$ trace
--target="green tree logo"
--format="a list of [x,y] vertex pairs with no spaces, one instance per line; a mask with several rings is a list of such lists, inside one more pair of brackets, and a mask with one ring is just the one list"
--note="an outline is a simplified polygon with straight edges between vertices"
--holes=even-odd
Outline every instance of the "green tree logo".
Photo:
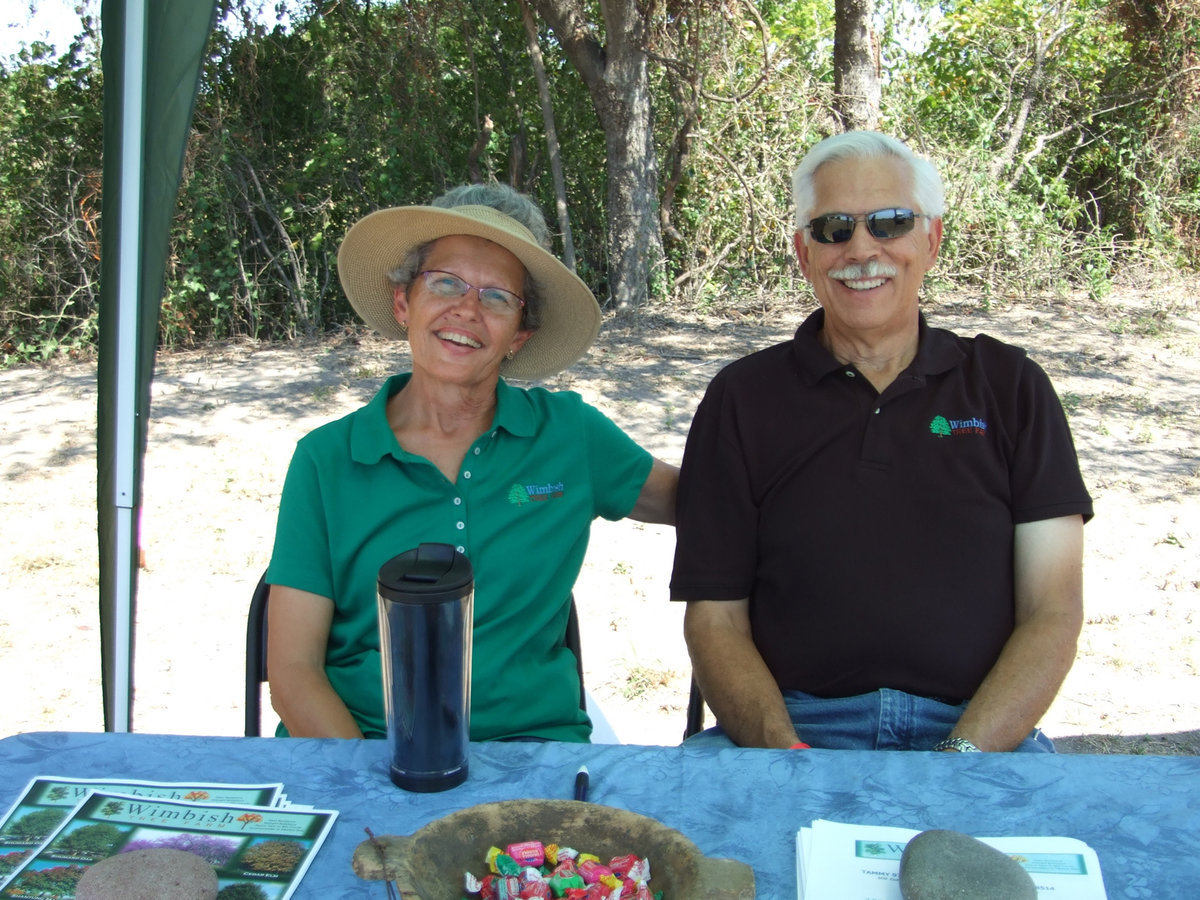
[[511,504],[520,506],[530,502],[528,494],[525,488],[519,484],[514,484],[510,489],[507,499]]
[[929,426],[929,429],[932,434],[939,436],[950,436],[951,432],[950,424],[945,417],[939,415],[934,417]]

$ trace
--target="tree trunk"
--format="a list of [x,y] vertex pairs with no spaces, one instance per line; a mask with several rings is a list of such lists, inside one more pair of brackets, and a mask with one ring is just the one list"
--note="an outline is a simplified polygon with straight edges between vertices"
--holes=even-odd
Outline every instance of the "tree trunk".
[[878,127],[881,92],[879,78],[879,65],[871,22],[873,11],[873,0],[835,0],[834,83],[835,88],[834,113],[844,130],[874,130]]
[[552,101],[539,40],[538,31],[533,12],[526,0],[520,0],[523,22],[526,30],[529,52],[537,84],[547,142],[547,147],[555,194],[556,215],[563,238],[563,262],[573,273],[576,269],[574,245],[567,202],[560,150]]
[[[583,0],[529,0],[554,31],[567,56],[583,78],[605,134],[607,155],[608,270],[610,301],[621,313],[644,306],[649,296],[651,280],[661,269],[663,258],[661,233],[656,212],[658,183],[653,141],[646,43],[653,3],[640,6],[632,0],[601,0],[602,27],[587,22]],[[596,32],[606,34],[608,43],[603,47],[593,36]]]

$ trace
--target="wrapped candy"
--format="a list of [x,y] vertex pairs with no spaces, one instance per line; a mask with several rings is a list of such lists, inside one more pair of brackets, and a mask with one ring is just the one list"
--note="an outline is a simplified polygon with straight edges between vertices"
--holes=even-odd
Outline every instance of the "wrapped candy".
[[539,841],[526,841],[507,845],[505,850],[506,854],[519,863],[523,867],[540,867],[546,860],[545,846]]
[[489,848],[484,860],[489,872],[481,878],[465,872],[464,887],[467,896],[481,900],[663,900],[660,892],[652,892],[647,884],[650,878],[649,861],[634,854],[612,857],[606,866],[597,855],[554,844],[532,840],[510,843],[502,850],[497,847]]

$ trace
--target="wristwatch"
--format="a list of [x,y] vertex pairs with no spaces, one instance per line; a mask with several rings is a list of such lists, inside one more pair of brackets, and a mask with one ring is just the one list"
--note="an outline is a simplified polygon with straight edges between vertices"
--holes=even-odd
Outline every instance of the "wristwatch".
[[934,751],[945,751],[950,750],[962,753],[969,752],[981,752],[979,748],[970,741],[964,738],[958,737],[951,737],[943,740],[936,744],[933,748]]

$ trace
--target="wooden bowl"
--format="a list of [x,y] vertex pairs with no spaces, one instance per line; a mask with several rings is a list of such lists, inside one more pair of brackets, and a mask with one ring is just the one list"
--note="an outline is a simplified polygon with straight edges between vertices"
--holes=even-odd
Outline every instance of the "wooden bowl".
[[654,819],[623,810],[585,802],[553,800],[514,800],[473,806],[438,819],[409,836],[382,836],[360,843],[353,856],[354,873],[366,880],[393,880],[403,900],[459,900],[463,895],[464,873],[469,871],[481,878],[487,871],[485,856],[490,847],[537,839],[594,854],[603,860],[630,852],[651,861],[651,891],[663,891],[664,900],[754,900],[755,890],[753,870],[746,864],[735,860],[704,857],[692,841]]

